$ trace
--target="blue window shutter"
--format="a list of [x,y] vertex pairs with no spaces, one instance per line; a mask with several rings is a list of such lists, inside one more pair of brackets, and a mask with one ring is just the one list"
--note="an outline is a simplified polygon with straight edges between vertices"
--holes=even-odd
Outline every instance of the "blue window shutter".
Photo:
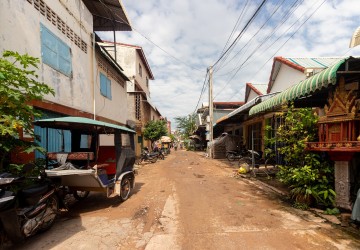
[[70,76],[72,74],[71,63],[71,55],[70,48],[65,44],[61,41],[60,40],[58,44],[59,52],[59,69],[65,74]]
[[71,52],[70,46],[68,46],[60,39],[49,30],[45,26],[41,24],[41,41],[42,59],[44,63],[55,69],[68,76],[72,75]]
[[106,86],[107,82],[107,77],[101,73],[100,74],[100,91],[103,96],[106,96],[107,94]]
[[107,79],[107,97],[111,100],[112,99],[111,92],[111,80],[109,79]]

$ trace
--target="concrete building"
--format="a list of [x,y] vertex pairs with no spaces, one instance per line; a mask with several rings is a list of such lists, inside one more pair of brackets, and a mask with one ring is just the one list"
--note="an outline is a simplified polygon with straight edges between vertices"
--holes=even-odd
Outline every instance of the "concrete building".
[[[39,81],[44,82],[55,90],[55,96],[49,95],[45,96],[43,101],[32,102],[34,107],[43,111],[45,117],[79,116],[101,120],[121,125],[126,124],[127,118],[126,84],[127,78],[120,67],[102,47],[97,45],[96,31],[130,31],[131,27],[123,7],[120,1],[111,1],[96,2],[89,0],[60,1],[40,0],[13,0],[0,2],[0,12],[1,36],[0,51],[9,50],[16,51],[22,54],[26,53],[34,57],[40,58],[40,63],[38,71]],[[66,149],[68,136],[63,132],[61,136],[57,131],[52,131],[49,136],[52,150]],[[36,133],[46,136],[40,128],[35,127]]]
[[[136,152],[137,156],[141,153],[141,149],[146,146],[151,148],[150,141],[146,141],[143,137],[143,131],[144,127],[149,121],[156,120],[160,120],[164,119],[157,108],[152,102],[150,96],[150,81],[155,79],[154,77],[142,47],[139,46],[121,43],[116,43],[116,54],[117,62],[124,68],[124,72],[130,79],[127,83],[128,118],[127,122],[137,133],[137,139],[135,139],[136,145]],[[106,42],[105,45],[109,53],[115,57],[114,43],[110,42]]]

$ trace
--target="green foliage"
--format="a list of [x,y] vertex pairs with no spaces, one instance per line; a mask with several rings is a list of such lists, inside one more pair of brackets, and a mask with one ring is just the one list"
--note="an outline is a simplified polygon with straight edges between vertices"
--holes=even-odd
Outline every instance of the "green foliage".
[[166,122],[162,120],[158,120],[156,121],[149,121],[145,126],[143,134],[145,139],[150,141],[153,142],[160,139],[162,136],[166,136],[167,134]]
[[191,115],[180,117],[175,117],[175,121],[177,122],[177,130],[178,128],[180,132],[184,139],[190,138],[188,137],[193,134],[193,133],[196,129],[195,118],[196,118],[196,114],[191,114]]
[[322,213],[330,215],[336,215],[340,214],[340,210],[337,208],[328,208]]
[[18,139],[18,133],[21,128],[24,132],[34,136],[32,125],[33,117],[39,117],[40,113],[33,109],[33,108],[29,103],[34,100],[41,100],[45,94],[54,94],[54,91],[50,87],[43,83],[37,81],[38,76],[35,71],[38,67],[39,59],[30,56],[26,54],[22,55],[16,52],[8,51],[4,51],[2,56],[0,59],[0,169],[3,167],[4,161],[10,151],[16,148],[26,150],[34,144],[28,142],[22,141]]
[[172,134],[167,135],[170,137],[172,142],[174,142],[176,139],[174,135]]
[[[333,178],[333,167],[330,161],[324,159],[317,154],[305,150],[306,142],[317,140],[317,116],[313,114],[313,110],[309,108],[294,109],[292,104],[282,118],[284,122],[277,130],[276,137],[279,153],[283,156],[285,165],[281,166],[277,176],[280,181],[290,186],[292,198],[297,202],[309,205],[313,200],[324,205],[333,205],[336,194],[332,188]],[[275,143],[273,137],[267,140],[268,143]]]
[[293,207],[301,210],[307,210],[309,208],[308,204],[300,202],[295,201],[293,205]]

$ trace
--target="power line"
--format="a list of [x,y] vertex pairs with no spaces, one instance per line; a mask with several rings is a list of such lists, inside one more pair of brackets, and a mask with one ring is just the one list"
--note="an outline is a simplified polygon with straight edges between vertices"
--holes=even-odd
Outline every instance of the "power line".
[[207,70],[204,81],[201,92],[199,98],[199,99],[196,106],[194,112],[192,113],[195,113],[200,102],[202,96],[205,91],[206,87],[206,82],[209,72],[208,70]]
[[[229,73],[235,70],[237,70],[235,72],[222,89],[215,97],[219,95],[225,88],[234,78],[238,72],[242,69],[244,64],[258,51],[258,49],[264,45],[263,43],[260,43],[252,52],[246,59],[239,67],[235,68],[231,71]],[[284,32],[269,46],[265,49],[267,50],[277,41],[295,25],[307,12],[304,12],[288,29]],[[280,25],[280,26],[289,18],[289,14],[286,14],[283,19]],[[297,4],[296,8],[291,11],[292,14],[299,6],[300,5],[298,5]],[[298,1],[298,0],[289,8],[292,9]],[[234,94],[234,95],[229,98],[229,100],[233,98],[237,93]],[[272,57],[262,66],[261,70],[264,66]],[[276,30],[278,28],[279,24],[274,29],[272,30]],[[270,35],[265,38],[265,39],[269,39],[268,38],[273,35]],[[294,33],[295,33],[298,31],[296,30]],[[300,28],[304,23],[299,27]],[[256,75],[260,70],[255,74]],[[307,17],[310,18],[311,16]],[[305,23],[307,21],[306,19]]]
[[239,34],[232,43],[220,57],[213,65],[213,67],[217,65],[222,58],[227,54],[230,49],[234,47],[237,42],[244,32],[252,22],[257,15],[260,10],[266,2],[268,0],[263,0],[259,7],[257,8],[255,12],[246,24]]
[[101,0],[98,1],[113,14],[121,20],[126,24],[130,26],[132,29],[133,30],[147,40],[156,47],[165,53],[172,58],[177,61],[194,70],[200,71],[203,72],[203,70],[196,68],[187,63],[180,59],[174,56],[158,45],[150,39],[144,35],[133,26],[116,13],[111,9]]
[[260,32],[273,16],[284,2],[286,0],[281,0],[281,3],[278,2],[272,13],[263,24],[251,38],[230,60],[218,67],[217,71],[221,70],[221,69],[227,65],[233,60],[234,60],[237,55],[254,39],[256,35]]
[[[312,17],[315,13],[327,0],[324,0],[306,19],[295,31],[282,45],[278,48],[275,52],[262,66],[255,74],[256,76],[263,68],[274,56],[285,44],[289,41],[302,26]],[[304,12],[303,16],[306,12]]]
[[[236,22],[230,35],[229,36],[227,41],[221,53],[220,52],[220,56],[225,50],[227,46],[230,41],[230,40],[235,32],[235,31],[238,27],[243,17],[243,14],[247,8],[249,1],[250,0],[247,0]],[[214,73],[216,72],[215,70]],[[221,67],[220,65],[219,67]]]

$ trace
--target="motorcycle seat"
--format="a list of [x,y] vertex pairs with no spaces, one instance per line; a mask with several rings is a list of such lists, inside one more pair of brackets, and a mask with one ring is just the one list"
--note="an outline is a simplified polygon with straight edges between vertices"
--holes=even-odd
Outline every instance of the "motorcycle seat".
[[40,186],[35,186],[24,189],[21,191],[24,197],[28,197],[37,196],[47,192],[47,188],[48,189],[47,185],[42,185]]

